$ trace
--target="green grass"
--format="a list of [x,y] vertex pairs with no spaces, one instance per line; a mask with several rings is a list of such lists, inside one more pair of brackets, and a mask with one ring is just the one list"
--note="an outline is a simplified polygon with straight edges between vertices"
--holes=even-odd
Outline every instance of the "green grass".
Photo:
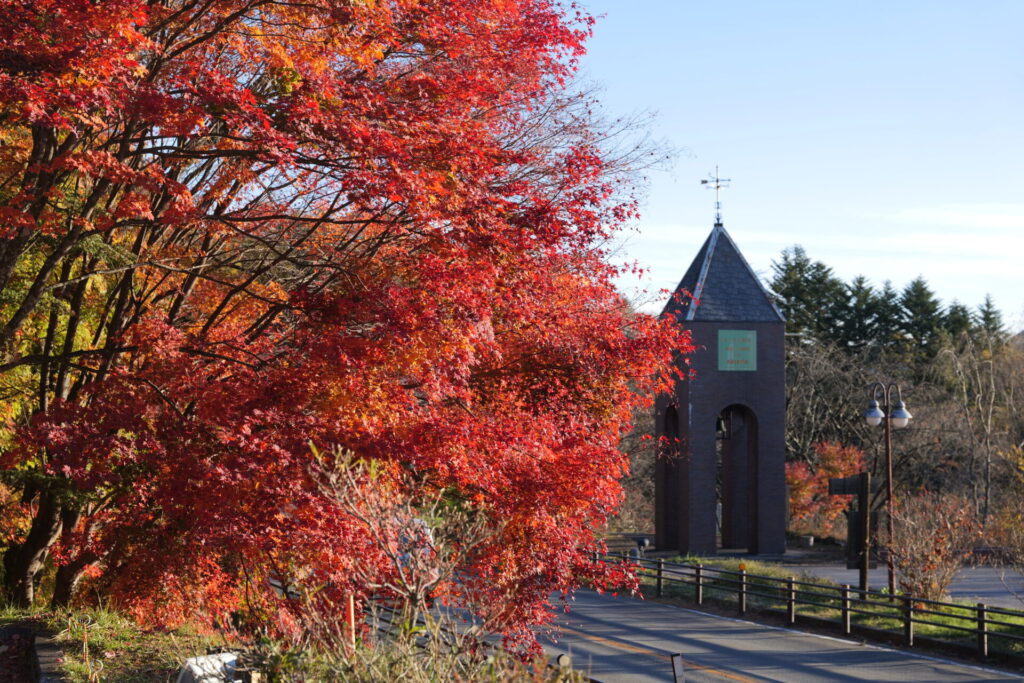
[[[737,572],[743,567],[748,575],[748,612],[766,611],[785,614],[788,589],[785,582],[793,575],[783,566],[736,558],[704,558],[688,556],[672,558],[665,563],[703,564],[704,568],[704,601],[721,607],[737,607],[737,576],[718,574],[717,569]],[[976,643],[976,634],[959,631],[956,627],[973,629],[977,626],[975,604],[961,601],[942,607],[918,603],[915,607],[914,636],[974,647]],[[817,587],[798,585],[798,600],[821,603],[816,605],[797,604],[797,614],[834,622],[838,628],[842,621],[840,585],[815,577],[802,575],[794,577],[798,582],[815,583]],[[885,596],[869,597],[866,602],[856,602],[857,592],[851,589],[850,621],[854,629],[859,627],[902,634],[903,620],[900,610],[902,600],[894,604]],[[1005,624],[988,624],[990,652],[1024,659],[1024,642],[997,637],[1002,633],[1024,638],[1024,613],[1011,616],[990,613],[987,619]],[[697,598],[692,576],[684,583],[666,580],[663,585],[663,597],[691,603]],[[645,596],[652,597],[655,592],[654,570],[644,570],[641,579],[641,586]],[[937,612],[925,614],[916,610]]]
[[113,683],[137,683],[175,680],[184,659],[204,654],[208,646],[225,644],[220,639],[199,634],[188,628],[170,631],[141,628],[133,621],[115,612],[103,609],[64,611],[49,616],[48,623],[64,653],[63,673],[71,683],[102,681]]
[[[399,680],[415,683],[437,683],[450,680],[466,680],[495,683],[512,680],[542,683],[577,683],[586,679],[580,671],[561,671],[547,667],[545,658],[522,660],[498,647],[485,652],[440,637],[440,631],[423,645],[422,638],[378,638],[368,643],[360,642],[353,651],[340,643],[331,648],[291,647],[265,639],[248,651],[249,660],[266,674],[264,681],[316,681],[343,680],[358,683]],[[126,616],[107,609],[65,610],[53,613],[0,607],[0,625],[30,622],[39,629],[53,634],[63,653],[60,672],[68,683],[155,683],[175,680],[185,659],[206,653],[208,647],[231,645],[219,636],[205,635],[188,628],[174,630],[142,628]]]
[[219,638],[202,635],[191,629],[164,630],[142,628],[124,616],[103,608],[72,611],[68,610],[47,613],[6,610],[13,620],[30,619],[37,622],[53,635],[63,653],[61,672],[69,683],[90,683],[97,680],[112,683],[151,683],[176,680],[177,674],[185,659],[205,653],[208,646],[223,644]]
[[12,606],[0,604],[0,627],[17,624],[27,620],[31,620],[39,618],[38,612],[16,608]]

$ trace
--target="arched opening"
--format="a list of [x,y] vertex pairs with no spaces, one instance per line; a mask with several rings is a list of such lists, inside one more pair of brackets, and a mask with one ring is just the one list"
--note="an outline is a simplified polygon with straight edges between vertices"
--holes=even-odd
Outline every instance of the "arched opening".
[[758,553],[758,515],[757,486],[758,442],[756,417],[750,409],[737,403],[724,408],[716,420],[716,509],[719,528],[718,547],[724,550]]
[[665,446],[661,466],[661,478],[664,494],[663,498],[665,507],[663,518],[664,530],[664,537],[674,548],[679,537],[680,506],[679,447],[679,419],[678,412],[675,406],[670,406],[665,410],[664,423]]

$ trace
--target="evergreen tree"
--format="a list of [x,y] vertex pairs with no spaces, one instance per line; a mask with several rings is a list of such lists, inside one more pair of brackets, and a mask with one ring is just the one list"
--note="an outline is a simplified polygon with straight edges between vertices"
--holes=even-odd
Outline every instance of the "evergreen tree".
[[846,300],[842,308],[842,324],[838,334],[841,347],[848,349],[858,349],[878,341],[877,337],[879,324],[878,318],[880,307],[878,295],[864,276],[857,276],[846,287]]
[[844,283],[834,275],[832,269],[820,261],[812,261],[801,246],[795,245],[783,251],[779,262],[773,262],[772,267],[774,275],[769,285],[776,297],[776,301],[787,320],[787,332],[827,341],[838,341],[838,334],[841,324],[842,307],[846,302],[846,288]]
[[874,300],[874,344],[881,349],[890,349],[901,346],[903,336],[903,313],[900,303],[900,297],[891,282],[886,280]]
[[977,337],[984,348],[990,349],[1000,346],[1005,342],[1007,335],[1001,312],[996,307],[990,294],[986,294],[984,301],[978,308],[977,323]]
[[944,317],[940,301],[928,286],[923,277],[918,276],[905,287],[899,299],[899,304],[902,311],[901,327],[904,334],[905,347],[916,362],[934,358],[939,349],[939,339]]
[[975,327],[974,315],[969,308],[955,299],[950,305],[943,317],[942,324],[943,331],[955,345],[960,346],[963,340],[974,331]]

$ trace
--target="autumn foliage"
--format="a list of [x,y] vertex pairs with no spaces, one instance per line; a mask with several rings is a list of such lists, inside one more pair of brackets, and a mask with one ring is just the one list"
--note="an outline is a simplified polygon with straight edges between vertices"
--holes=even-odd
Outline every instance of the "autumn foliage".
[[865,470],[864,453],[857,448],[836,443],[820,443],[813,446],[818,458],[817,464],[813,466],[804,462],[786,462],[786,480],[789,491],[791,527],[799,531],[827,536],[835,533],[835,524],[849,503],[849,498],[845,496],[830,496],[828,492],[828,479],[850,476]]
[[892,556],[900,590],[912,596],[933,600],[946,599],[949,586],[973,551],[975,544],[981,539],[981,527],[969,501],[959,496],[929,492],[922,492],[896,500],[894,506],[893,539],[882,539]]
[[618,504],[625,459],[615,448],[634,408],[667,376],[672,350],[689,348],[680,331],[628,309],[616,293],[603,245],[636,211],[583,100],[566,90],[591,20],[550,0],[169,1],[0,0],[0,358],[5,420],[4,478],[33,522],[4,552],[7,597],[29,604],[47,563],[58,564],[55,602],[70,601],[81,584],[147,618],[215,617],[249,602],[283,622],[294,607],[268,587],[269,576],[369,596],[357,577],[394,571],[371,536],[319,485],[324,465],[311,452],[342,448],[375,465],[372,483],[405,500],[438,499],[489,519],[491,531],[459,568],[504,608],[488,618],[510,634],[548,618],[548,595],[605,571],[588,560],[599,528]]

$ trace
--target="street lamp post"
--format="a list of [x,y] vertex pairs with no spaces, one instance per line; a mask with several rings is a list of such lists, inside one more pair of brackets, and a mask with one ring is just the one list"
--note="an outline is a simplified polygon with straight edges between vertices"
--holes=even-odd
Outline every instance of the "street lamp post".
[[[912,416],[906,409],[902,399],[900,387],[894,383],[884,384],[876,381],[871,387],[868,408],[863,414],[868,425],[875,426],[884,423],[885,458],[886,474],[886,504],[888,541],[891,546],[894,540],[893,493],[893,472],[891,430],[906,427]],[[896,592],[894,564],[890,547],[887,553],[888,587],[890,596],[895,596]],[[891,402],[893,388],[896,392],[896,403]],[[882,406],[879,405],[879,398],[882,398]]]

